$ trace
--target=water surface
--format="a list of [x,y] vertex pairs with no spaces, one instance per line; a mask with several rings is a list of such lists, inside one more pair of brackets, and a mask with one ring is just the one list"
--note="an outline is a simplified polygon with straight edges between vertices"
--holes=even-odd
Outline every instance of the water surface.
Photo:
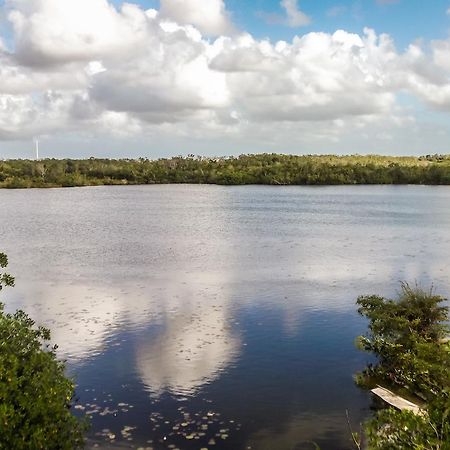
[[355,431],[362,420],[370,414],[371,397],[354,386],[352,376],[369,358],[354,348],[353,339],[364,331],[367,324],[356,314],[355,301],[359,294],[395,295],[401,280],[434,285],[440,294],[449,294],[450,214],[450,189],[446,187],[365,187],[233,187],[172,185],[168,186],[100,187],[43,190],[0,191],[0,249],[10,256],[10,272],[16,276],[16,287],[1,294],[9,309],[24,308],[40,323],[49,326],[72,375],[77,379],[78,412],[93,417],[88,446],[110,448],[248,449],[267,450],[308,449],[314,440],[323,449],[351,449],[346,410]]

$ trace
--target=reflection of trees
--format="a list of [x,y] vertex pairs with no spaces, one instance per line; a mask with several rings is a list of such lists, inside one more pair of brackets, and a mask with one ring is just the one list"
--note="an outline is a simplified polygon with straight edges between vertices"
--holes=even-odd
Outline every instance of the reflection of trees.
[[346,430],[345,425],[345,411],[340,415],[313,415],[307,414],[295,416],[287,419],[281,428],[264,428],[255,432],[248,437],[245,447],[251,446],[263,450],[290,450],[293,448],[300,450],[311,450],[317,447],[313,444],[316,443],[324,446],[320,448],[350,448],[349,441],[351,439],[350,432],[337,435],[336,430]]

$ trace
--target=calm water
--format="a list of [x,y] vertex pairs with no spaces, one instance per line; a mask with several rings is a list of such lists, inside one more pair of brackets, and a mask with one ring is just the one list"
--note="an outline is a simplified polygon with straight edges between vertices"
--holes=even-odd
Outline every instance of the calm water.
[[79,412],[92,416],[89,446],[109,448],[249,449],[262,450],[309,449],[313,440],[324,449],[350,449],[346,410],[356,431],[359,422],[370,414],[371,397],[354,386],[351,374],[363,367],[368,357],[354,349],[353,340],[367,325],[355,312],[355,298],[362,293],[396,294],[401,280],[433,283],[441,295],[450,294],[450,189],[445,187],[233,187],[173,186],[115,187],[14,191],[0,191],[0,248],[10,256],[10,272],[16,276],[16,287],[1,294],[9,309],[24,308],[39,322],[48,326],[78,384]]

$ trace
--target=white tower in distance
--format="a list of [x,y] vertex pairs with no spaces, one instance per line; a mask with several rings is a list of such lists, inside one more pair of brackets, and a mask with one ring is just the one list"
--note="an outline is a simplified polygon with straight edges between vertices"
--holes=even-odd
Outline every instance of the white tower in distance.
[[39,159],[39,142],[37,138],[35,141],[35,158],[37,162]]

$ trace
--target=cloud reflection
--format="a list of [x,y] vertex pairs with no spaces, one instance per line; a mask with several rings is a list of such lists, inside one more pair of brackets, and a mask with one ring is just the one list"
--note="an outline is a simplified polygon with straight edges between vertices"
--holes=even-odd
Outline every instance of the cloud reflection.
[[209,306],[205,308],[198,308],[188,315],[180,314],[169,318],[162,333],[153,341],[141,342],[137,348],[137,367],[143,382],[152,393],[158,395],[167,390],[174,394],[188,395],[193,394],[204,384],[213,381],[232,361],[239,352],[239,338],[231,334],[227,325],[228,319],[224,312]]
[[223,285],[223,281],[217,280],[211,284],[212,279],[203,285],[205,276],[198,274],[189,282],[172,285],[164,293],[168,298],[164,301],[158,301],[159,305],[169,305],[161,320],[161,331],[156,338],[144,338],[138,344],[136,350],[137,370],[144,384],[152,394],[159,395],[166,391],[181,395],[193,394],[203,385],[214,380],[223,370],[229,366],[239,353],[240,339],[231,329],[231,318],[228,310],[229,296]]
[[[138,339],[135,346],[136,369],[143,383],[152,394],[159,395],[165,391],[183,395],[195,393],[202,385],[215,379],[239,354],[240,340],[230,327],[231,319],[228,311],[229,295],[223,285],[224,280],[210,278],[198,274],[189,281],[172,282],[176,275],[132,287],[96,286],[87,284],[45,283],[39,285],[40,290],[32,294],[30,286],[21,286],[14,294],[19,297],[12,298],[15,308],[24,308],[37,323],[51,328],[53,342],[58,344],[60,356],[75,365],[83,364],[90,358],[98,356],[114,341],[119,332],[126,330],[132,332],[137,331]],[[35,298],[34,304],[25,303],[22,299]],[[145,330],[156,330],[158,332],[149,337]]]
[[[16,300],[11,296],[15,308],[24,308],[37,324],[51,328],[52,342],[57,343],[59,355],[72,364],[80,363],[90,357],[96,356],[104,349],[107,340],[124,322],[130,318],[130,312],[120,291],[111,287],[104,289],[86,284],[50,283],[39,283],[39,291],[33,291],[33,285],[19,285],[14,293],[20,297]],[[132,319],[134,323],[142,323],[145,319],[138,313]],[[27,299],[35,298],[34,303],[30,304]]]

